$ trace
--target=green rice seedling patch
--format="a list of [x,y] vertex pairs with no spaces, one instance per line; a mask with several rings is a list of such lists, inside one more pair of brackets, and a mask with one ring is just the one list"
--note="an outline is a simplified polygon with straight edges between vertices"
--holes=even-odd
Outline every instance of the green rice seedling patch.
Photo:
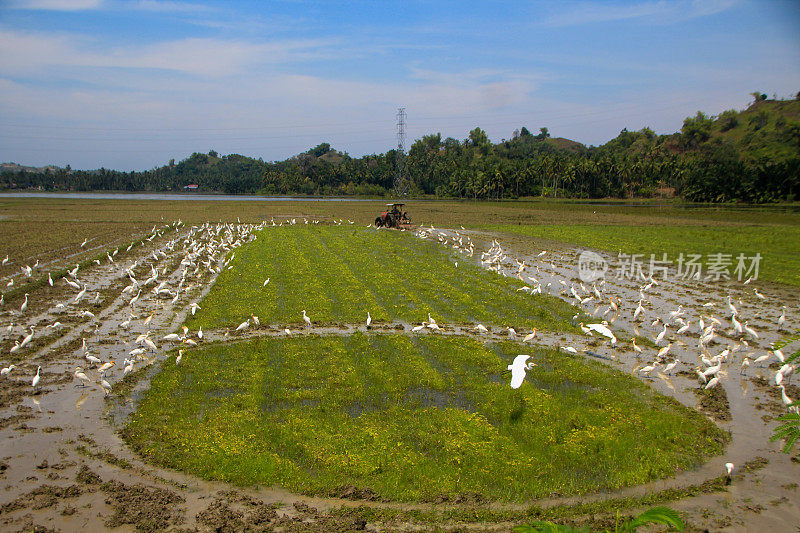
[[[263,338],[239,343],[215,344],[185,352],[181,366],[167,364],[155,378],[123,433],[129,444],[151,461],[203,477],[245,485],[277,485],[305,494],[329,495],[342,486],[369,488],[388,500],[417,501],[478,492],[491,500],[520,501],[551,495],[579,494],[639,484],[698,466],[708,456],[721,453],[728,435],[701,416],[627,375],[597,363],[545,348],[459,337],[355,333],[351,336]],[[510,389],[506,368],[518,353],[529,353],[537,363],[518,390]]]
[[[571,243],[616,253],[631,254],[644,254],[644,262],[649,262],[650,254],[655,254],[655,259],[660,260],[665,253],[668,260],[677,261],[679,254],[699,254],[703,257],[699,262],[707,265],[709,254],[729,254],[731,262],[729,270],[732,279],[736,279],[735,270],[739,253],[748,258],[761,254],[757,279],[799,286],[800,282],[800,257],[796,252],[800,247],[800,234],[795,226],[788,225],[774,226],[755,226],[683,225],[651,226],[617,225],[505,225],[488,225],[486,229]],[[749,266],[749,259],[745,264]]]
[[534,327],[545,330],[577,331],[569,321],[575,310],[559,299],[549,296],[531,296],[517,290],[523,283],[484,270],[459,254],[450,253],[439,244],[419,239],[408,233],[367,228],[304,225],[289,227],[269,227],[258,233],[257,240],[237,250],[229,268],[223,271],[201,304],[202,310],[186,324],[193,328],[232,327],[255,314],[262,322],[274,324],[303,324],[301,311],[306,310],[314,324],[364,323],[368,311],[375,323],[397,321],[417,324],[428,319],[429,312],[438,323],[477,323]]

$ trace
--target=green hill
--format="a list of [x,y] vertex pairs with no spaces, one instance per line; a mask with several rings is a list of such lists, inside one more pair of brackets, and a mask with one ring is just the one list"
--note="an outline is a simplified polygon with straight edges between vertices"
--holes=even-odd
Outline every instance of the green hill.
[[678,148],[685,152],[714,151],[735,155],[735,159],[747,162],[782,162],[800,156],[800,100],[770,100],[759,98],[743,111],[728,110],[716,116],[710,117],[699,111],[695,116],[685,119],[680,135]]

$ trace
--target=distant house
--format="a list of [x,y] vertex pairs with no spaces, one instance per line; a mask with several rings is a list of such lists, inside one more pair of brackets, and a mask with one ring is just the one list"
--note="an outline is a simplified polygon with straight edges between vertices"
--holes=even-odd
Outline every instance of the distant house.
[[192,184],[185,186],[184,189],[190,191],[195,191],[197,190],[199,186],[196,184]]

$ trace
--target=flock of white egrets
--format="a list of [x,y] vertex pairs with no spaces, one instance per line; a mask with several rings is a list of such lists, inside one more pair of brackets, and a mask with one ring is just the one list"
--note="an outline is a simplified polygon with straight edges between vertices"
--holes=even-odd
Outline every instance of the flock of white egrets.
[[[708,389],[715,387],[727,376],[727,367],[737,364],[744,375],[751,363],[765,367],[773,358],[781,364],[772,377],[774,386],[780,388],[783,404],[794,411],[798,410],[786,393],[784,384],[799,366],[787,363],[781,350],[772,346],[768,349],[758,348],[759,334],[742,315],[730,294],[721,302],[708,301],[698,305],[701,312],[692,312],[681,305],[667,312],[654,308],[648,311],[649,293],[663,283],[640,272],[640,286],[633,279],[635,297],[627,301],[611,294],[604,295],[605,278],[587,287],[583,282],[569,283],[560,275],[553,276],[557,270],[553,262],[547,263],[548,251],[541,251],[531,259],[531,264],[511,258],[495,238],[488,250],[481,255],[481,262],[484,267],[501,275],[517,277],[524,284],[517,290],[532,294],[550,294],[564,298],[581,310],[573,317],[576,321],[583,312],[595,317],[602,311],[602,322],[578,324],[585,335],[600,335],[616,351],[623,349],[610,326],[624,313],[629,313],[634,335],[630,345],[637,358],[645,356],[645,348],[635,343],[641,328],[648,327],[654,332],[652,339],[655,349],[651,361],[636,366],[633,371],[648,379],[654,371],[661,376],[669,376],[679,365],[689,364],[671,353],[675,345],[696,349],[697,364],[689,365],[696,373],[701,387]],[[473,255],[475,246],[469,236],[453,230],[438,230],[432,227],[417,229],[416,236],[425,239],[433,239],[469,257]],[[520,355],[508,369],[512,371],[511,387],[520,387],[526,370],[531,369],[534,363],[525,363],[527,355]],[[773,319],[778,332],[786,328],[786,305]],[[481,335],[490,332],[483,324],[478,324],[474,330]],[[757,302],[763,302],[769,298],[753,288]],[[566,353],[578,354],[578,350],[571,346],[561,346]],[[543,282],[543,276],[548,266],[551,281]],[[535,328],[522,342],[530,341],[536,334]],[[508,332],[512,338],[516,337],[516,331],[509,327]],[[761,320],[769,320],[761,314]],[[740,308],[744,305],[740,297]],[[715,307],[721,310],[715,314]]]

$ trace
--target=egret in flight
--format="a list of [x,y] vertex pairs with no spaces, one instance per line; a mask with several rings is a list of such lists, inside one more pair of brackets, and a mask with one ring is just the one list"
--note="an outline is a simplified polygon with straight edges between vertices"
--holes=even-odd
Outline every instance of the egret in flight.
[[516,356],[512,364],[506,368],[512,372],[512,378],[510,384],[511,388],[516,389],[520,387],[526,375],[526,371],[532,369],[537,363],[526,361],[532,356],[523,354]]

